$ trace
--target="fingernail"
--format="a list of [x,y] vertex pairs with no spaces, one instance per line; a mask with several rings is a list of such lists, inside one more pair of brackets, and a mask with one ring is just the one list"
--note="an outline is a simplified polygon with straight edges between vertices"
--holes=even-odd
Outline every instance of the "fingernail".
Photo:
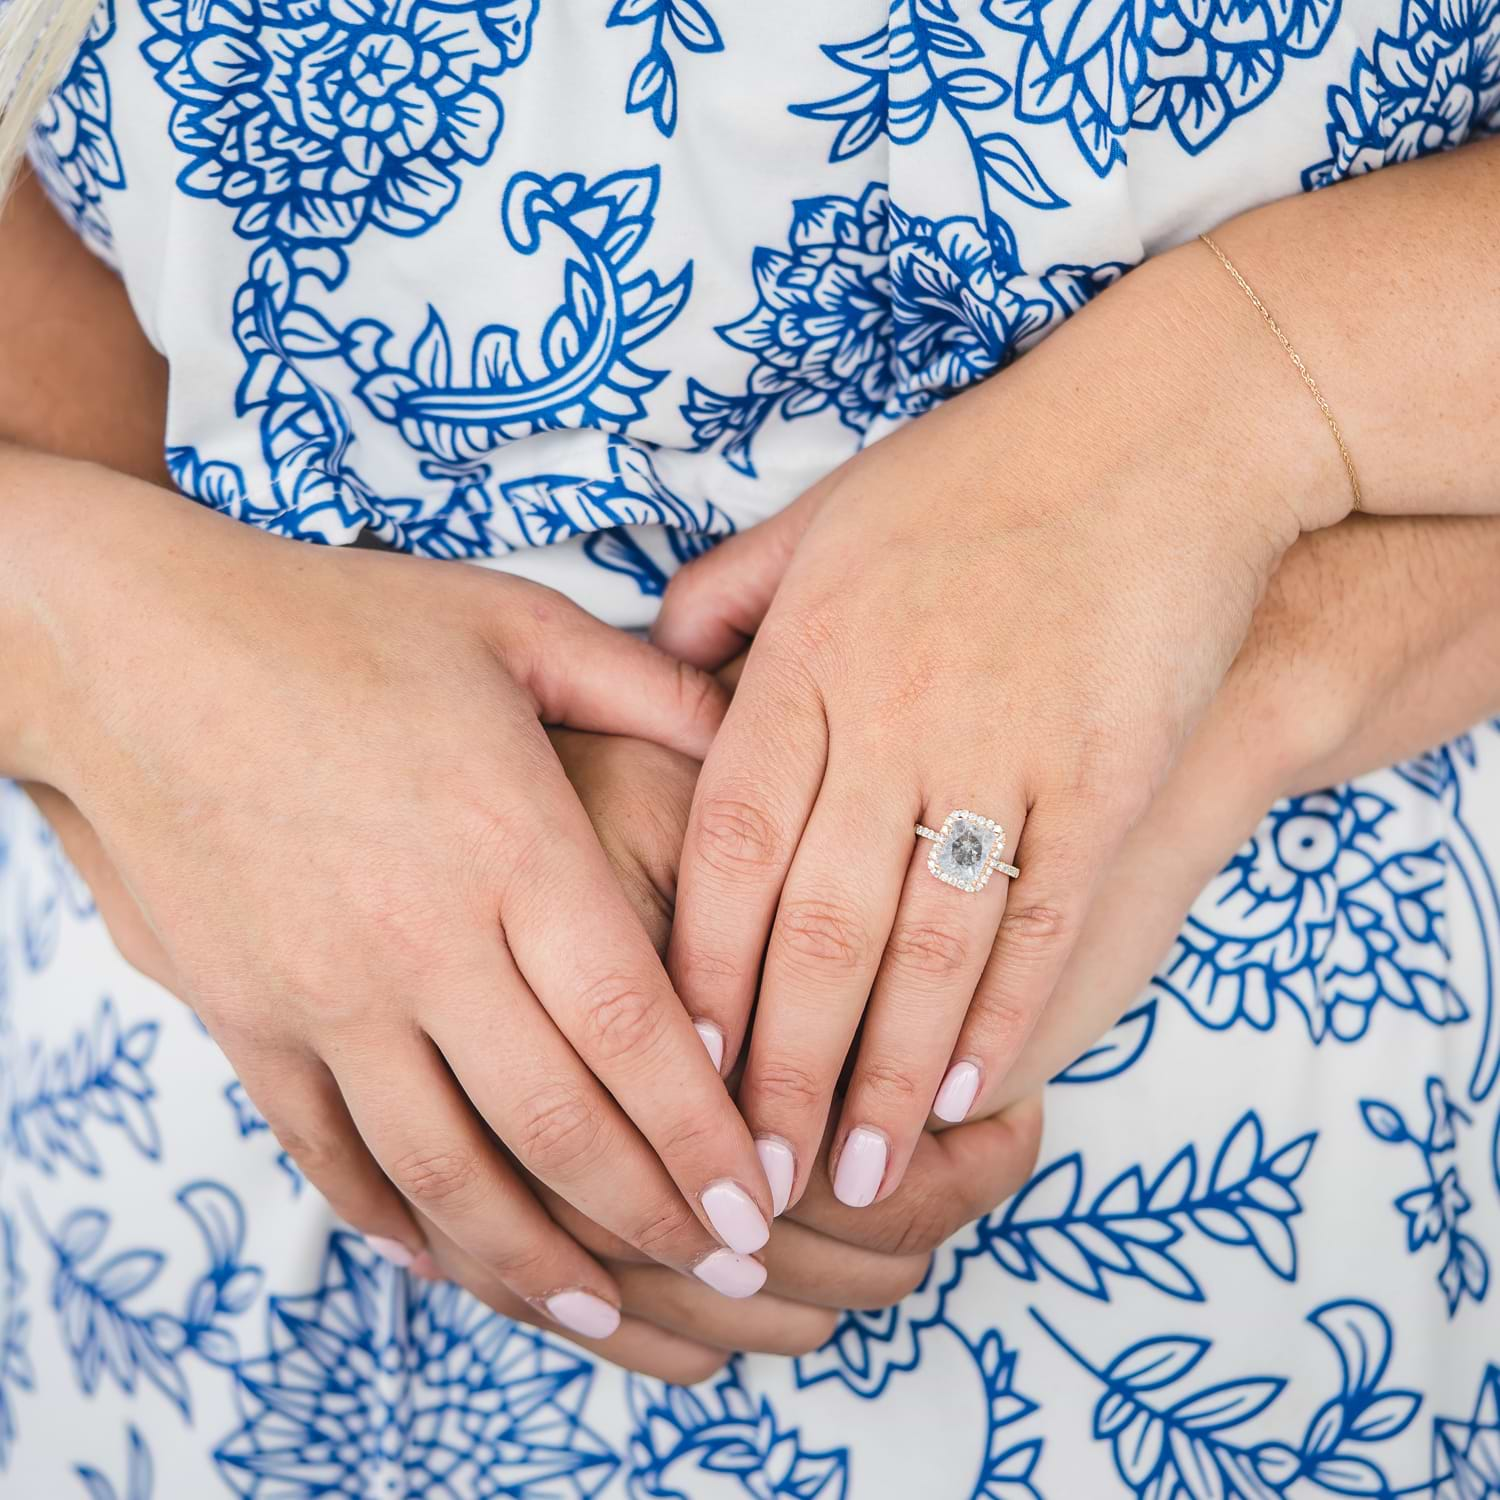
[[767,1272],[761,1263],[749,1257],[726,1250],[716,1250],[693,1267],[694,1274],[711,1288],[730,1298],[743,1299],[754,1295],[765,1283]]
[[573,1289],[554,1294],[545,1300],[546,1311],[559,1324],[585,1337],[593,1339],[607,1339],[618,1329],[622,1318],[619,1309],[594,1294],[581,1289]]
[[721,1071],[725,1045],[722,1031],[713,1023],[701,1020],[694,1020],[693,1025],[707,1051],[716,1071]]
[[387,1261],[403,1269],[411,1268],[414,1262],[414,1255],[401,1243],[392,1239],[371,1235],[364,1235],[365,1242],[380,1256]]
[[849,1133],[840,1156],[834,1184],[835,1197],[847,1206],[858,1208],[866,1206],[873,1202],[879,1190],[885,1169],[888,1152],[886,1139],[875,1131],[860,1126]]
[[787,1207],[795,1178],[795,1155],[784,1141],[772,1138],[756,1138],[755,1147],[772,1193],[773,1216],[780,1216]]
[[701,1194],[701,1203],[714,1230],[731,1250],[748,1255],[763,1247],[769,1238],[769,1228],[752,1198],[738,1184],[728,1181],[713,1183]]
[[933,1114],[946,1122],[957,1123],[965,1119],[974,1101],[979,1083],[979,1070],[973,1063],[965,1061],[954,1065],[949,1071],[936,1097],[933,1107]]

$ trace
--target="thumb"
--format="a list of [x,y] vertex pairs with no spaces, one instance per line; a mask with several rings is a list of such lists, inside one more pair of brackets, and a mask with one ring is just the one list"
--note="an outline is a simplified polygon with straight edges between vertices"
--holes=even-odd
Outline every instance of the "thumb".
[[534,628],[506,642],[504,664],[532,698],[542,723],[647,740],[702,761],[721,722],[729,699],[726,691],[712,676],[637,637],[607,625],[562,596],[540,588],[529,612]]
[[675,657],[713,671],[743,651],[764,618],[794,552],[824,497],[819,485],[780,512],[746,531],[728,538],[678,571],[670,582],[651,633],[651,640]]

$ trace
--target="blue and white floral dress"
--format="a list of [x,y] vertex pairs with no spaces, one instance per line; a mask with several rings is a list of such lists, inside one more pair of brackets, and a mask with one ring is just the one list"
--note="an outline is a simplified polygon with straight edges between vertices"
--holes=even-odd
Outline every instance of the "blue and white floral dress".
[[[0,1492],[9,1500],[683,1497],[818,1500],[1287,1500],[1346,1495],[1472,1500],[1500,1498],[1500,731],[1489,725],[1408,765],[1278,807],[1201,899],[1151,988],[1108,1038],[1053,1086],[1040,1169],[1022,1194],[942,1249],[923,1288],[889,1313],[847,1316],[827,1348],[797,1361],[752,1357],[691,1393],[624,1376],[445,1287],[412,1284],[341,1227],[288,1163],[222,1057],[182,1007],[122,963],[50,833],[16,792],[0,788]],[[1144,257],[1252,205],[1445,146],[1500,123],[1500,0],[407,0],[113,0],[42,119],[34,159],[82,234],[120,268],[142,324],[173,367],[168,462],[184,492],[247,523],[323,544],[371,535],[412,553],[526,572],[620,625],[646,623],[675,565],[779,508],[855,450],[1003,364]]]

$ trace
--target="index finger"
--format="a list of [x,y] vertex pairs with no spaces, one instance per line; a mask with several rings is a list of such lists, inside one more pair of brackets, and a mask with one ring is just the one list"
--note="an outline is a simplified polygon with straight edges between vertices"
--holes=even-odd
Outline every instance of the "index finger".
[[722,728],[705,761],[696,786],[678,876],[677,900],[668,950],[668,969],[691,1016],[723,1036],[723,1067],[731,1071],[743,1045],[760,978],[761,965],[785,880],[823,778],[828,744],[826,721],[816,704],[787,690],[802,677],[770,662],[763,643],[760,654],[752,650]]
[[529,835],[512,865],[500,906],[506,941],[517,966],[539,1001],[582,1060],[644,1136],[700,1219],[730,1249],[745,1255],[761,1248],[768,1236],[772,1199],[752,1140],[704,1043],[618,883],[577,797],[554,757],[544,777],[538,778]]

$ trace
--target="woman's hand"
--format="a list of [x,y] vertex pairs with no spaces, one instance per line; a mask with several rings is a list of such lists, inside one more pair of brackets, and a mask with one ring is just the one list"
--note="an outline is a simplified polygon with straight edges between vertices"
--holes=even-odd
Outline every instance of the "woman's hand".
[[340,1215],[406,1259],[423,1246],[408,1205],[414,1205],[519,1296],[563,1319],[610,1323],[620,1295],[611,1277],[558,1228],[516,1176],[499,1143],[554,1190],[637,1248],[741,1296],[758,1287],[770,1199],[748,1135],[623,895],[538,719],[652,735],[701,754],[721,711],[716,685],[594,621],[550,591],[496,574],[371,552],[297,547],[103,471],[8,451],[0,475],[7,526],[0,612],[20,670],[5,710],[23,727],[0,741],[8,770],[54,786],[78,806],[158,939],[178,989],[218,1040],[277,1135]]
[[[1004,376],[959,396],[860,454],[804,498],[788,527],[805,527],[754,644],[726,721],[703,766],[687,840],[668,965],[691,1012],[720,1026],[733,1064],[760,991],[739,1105],[754,1133],[795,1158],[790,1202],[805,1190],[843,1060],[863,1027],[834,1149],[835,1192],[852,1207],[894,1190],[931,1111],[956,1122],[1010,1068],[1057,981],[1109,861],[1152,797],[1240,647],[1266,580],[1301,530],[1335,513],[1344,477],[1326,431],[1291,434],[1277,399],[1307,398],[1278,366],[1263,370],[1242,307],[1223,297],[1214,260],[1172,254],[1126,279],[1161,305],[1154,278],[1174,278],[1177,314],[1143,348],[1135,299],[1106,293]],[[1002,877],[971,893],[933,878],[913,825],[939,826],[951,809],[970,809],[1003,825],[1005,856],[1023,869],[1013,891]],[[729,643],[680,628],[679,598],[732,571],[750,535],[687,569],[665,603],[657,640],[706,666]],[[953,879],[983,875],[1000,848],[982,825],[939,855]],[[1099,350],[1134,348],[1137,356],[1101,371]],[[1332,502],[1295,508],[1285,496],[1327,494]]]

